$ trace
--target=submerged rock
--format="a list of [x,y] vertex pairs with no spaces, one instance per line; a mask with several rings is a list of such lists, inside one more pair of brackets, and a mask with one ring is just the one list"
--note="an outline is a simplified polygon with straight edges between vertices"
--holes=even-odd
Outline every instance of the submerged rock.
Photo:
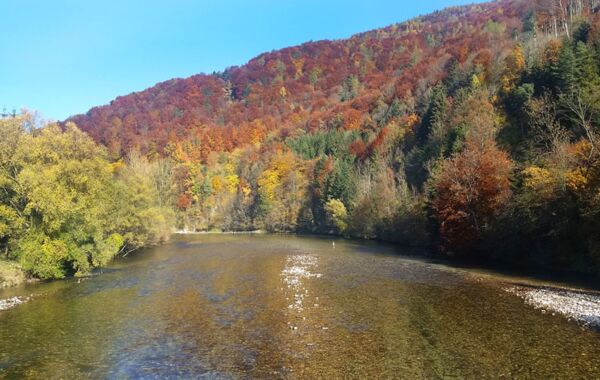
[[23,303],[27,302],[30,298],[31,297],[19,297],[15,296],[7,299],[1,300],[0,301],[0,311],[3,310],[7,310]]

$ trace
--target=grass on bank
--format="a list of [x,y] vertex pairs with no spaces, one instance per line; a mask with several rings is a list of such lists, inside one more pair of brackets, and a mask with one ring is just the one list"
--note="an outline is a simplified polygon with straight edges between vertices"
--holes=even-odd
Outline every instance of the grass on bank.
[[26,276],[20,265],[16,262],[3,259],[0,259],[0,289],[6,287],[15,286],[25,281],[26,280]]

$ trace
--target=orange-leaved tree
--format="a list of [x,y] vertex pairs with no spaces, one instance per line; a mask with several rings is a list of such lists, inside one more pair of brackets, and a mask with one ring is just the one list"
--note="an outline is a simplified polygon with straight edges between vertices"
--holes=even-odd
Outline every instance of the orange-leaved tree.
[[492,139],[479,140],[467,139],[464,150],[458,154],[444,162],[439,173],[434,180],[435,196],[432,203],[434,215],[439,223],[439,230],[442,238],[447,248],[469,250],[490,227],[494,220],[500,215],[511,195],[510,182],[509,176],[512,168],[512,163],[507,153],[497,148]]

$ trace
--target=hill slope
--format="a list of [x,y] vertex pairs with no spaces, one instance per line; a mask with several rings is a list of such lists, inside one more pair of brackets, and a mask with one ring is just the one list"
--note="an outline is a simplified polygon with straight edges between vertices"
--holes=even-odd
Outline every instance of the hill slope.
[[263,139],[275,130],[285,134],[298,128],[310,131],[341,124],[345,128],[375,128],[378,121],[369,114],[382,103],[390,104],[396,98],[405,104],[405,113],[415,113],[416,102],[430,86],[446,76],[453,65],[475,69],[487,75],[497,75],[500,67],[495,66],[514,43],[513,33],[521,30],[523,15],[527,13],[530,1],[506,0],[485,4],[453,8],[400,24],[354,36],[346,40],[313,42],[260,55],[241,67],[234,67],[213,75],[202,74],[183,79],[172,79],[140,92],[117,98],[109,105],[91,109],[87,114],[75,116],[70,119],[95,139],[109,147],[114,153],[124,153],[134,148],[147,152],[157,151],[162,153],[167,144],[191,137],[201,140],[202,158],[212,151],[227,150]]

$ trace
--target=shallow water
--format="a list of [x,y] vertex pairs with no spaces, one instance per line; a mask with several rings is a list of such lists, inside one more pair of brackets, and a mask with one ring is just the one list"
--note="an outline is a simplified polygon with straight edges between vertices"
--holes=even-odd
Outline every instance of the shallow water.
[[478,280],[469,273],[406,256],[404,251],[384,245],[337,240],[334,247],[330,239],[288,236],[202,235],[176,237],[173,242],[115,262],[111,267],[83,281],[69,280],[0,291],[0,299],[31,296],[30,300],[0,313],[0,377],[22,378],[360,378],[600,378],[600,334],[551,313],[542,313],[492,282]]

